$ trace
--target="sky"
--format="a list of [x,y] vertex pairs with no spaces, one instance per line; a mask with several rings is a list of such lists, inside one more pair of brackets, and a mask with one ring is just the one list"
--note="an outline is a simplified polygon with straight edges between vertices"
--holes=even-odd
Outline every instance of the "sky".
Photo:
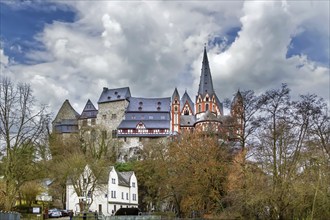
[[186,90],[194,102],[198,90],[204,46],[207,50],[214,88],[220,100],[233,97],[237,90],[253,90],[258,94],[270,89],[278,89],[285,82],[291,90],[292,97],[297,98],[299,94],[315,94],[329,101],[330,97],[329,49],[330,5],[329,1],[314,0],[294,1],[162,1],[72,1],[56,1],[28,0],[12,1],[0,0],[0,40],[1,76],[10,77],[13,82],[26,82],[30,84],[36,98],[40,103],[48,105],[54,116],[67,98],[79,114],[89,98],[97,108],[97,102],[104,87],[111,88],[129,87],[133,97],[171,97],[176,86],[181,97]]

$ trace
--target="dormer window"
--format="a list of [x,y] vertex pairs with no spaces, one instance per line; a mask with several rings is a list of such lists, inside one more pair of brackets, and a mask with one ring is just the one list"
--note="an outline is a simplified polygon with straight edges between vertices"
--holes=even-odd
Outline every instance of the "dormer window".
[[206,102],[210,101],[209,100],[209,97],[206,97]]
[[143,103],[141,100],[139,103],[140,106],[144,104]]
[[162,109],[159,107],[157,107],[157,110],[160,111]]
[[116,90],[114,94],[117,95],[118,93]]
[[138,110],[141,111],[142,109],[141,105],[139,108],[138,106]]
[[111,96],[106,97],[108,98],[109,101],[111,98]]
[[120,98],[122,96],[118,95],[117,98]]
[[161,102],[156,103],[159,105],[161,105]]

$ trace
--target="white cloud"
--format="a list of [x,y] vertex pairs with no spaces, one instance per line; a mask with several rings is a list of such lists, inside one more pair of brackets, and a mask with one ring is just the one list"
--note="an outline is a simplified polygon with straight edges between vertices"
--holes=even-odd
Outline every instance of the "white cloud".
[[4,53],[4,51],[1,47],[0,49],[0,65],[8,65],[9,61],[8,55],[7,57]]
[[[44,63],[29,66],[17,64],[9,67],[15,79],[25,80],[31,83],[37,96],[41,101],[50,103],[53,111],[57,111],[65,99],[69,99],[79,112],[89,98],[96,104],[103,87],[114,87],[129,86],[133,96],[157,97],[164,96],[171,96],[176,85],[182,95],[186,88],[193,100],[197,92],[204,44],[216,37],[224,37],[228,31],[234,28],[242,28],[232,45],[226,45],[226,41],[216,46],[210,45],[208,54],[215,88],[221,100],[232,95],[238,88],[259,91],[277,87],[283,82],[288,83],[296,93],[314,92],[320,95],[326,96],[329,69],[309,60],[304,55],[285,58],[293,36],[312,26],[324,36],[329,35],[329,13],[329,9],[319,2],[261,2],[193,1],[164,1],[128,2],[98,1],[92,4],[87,1],[62,1],[57,3],[63,8],[74,8],[77,14],[75,23],[54,22],[46,26],[36,37],[45,48],[45,51],[29,51],[27,57],[37,62]],[[1,59],[5,56],[1,50]],[[329,42],[322,42],[329,47]]]

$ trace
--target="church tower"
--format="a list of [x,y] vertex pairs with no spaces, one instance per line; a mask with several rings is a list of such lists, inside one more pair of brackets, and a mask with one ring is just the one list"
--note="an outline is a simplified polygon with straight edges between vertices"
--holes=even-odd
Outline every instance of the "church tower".
[[172,132],[179,132],[180,130],[180,97],[177,88],[175,88],[175,89],[172,96],[171,105],[171,112]]
[[240,138],[243,133],[243,125],[244,113],[243,98],[239,90],[238,90],[231,104],[231,108],[230,113],[234,120],[234,126],[236,135],[235,136],[239,138]]
[[204,113],[208,111],[212,113],[216,116],[221,115],[223,115],[222,104],[219,100],[214,90],[213,85],[211,73],[208,60],[206,49],[206,47],[204,47],[204,51],[202,65],[200,80],[198,93],[196,97],[195,108],[196,106],[196,118],[198,119],[200,118],[202,113]]

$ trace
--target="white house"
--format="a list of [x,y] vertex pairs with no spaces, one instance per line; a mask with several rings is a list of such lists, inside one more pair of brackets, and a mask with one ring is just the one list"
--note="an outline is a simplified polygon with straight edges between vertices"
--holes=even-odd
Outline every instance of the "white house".
[[[79,203],[79,198],[85,201],[92,202],[90,205],[89,210],[98,212],[104,215],[108,216],[116,212],[120,208],[125,208],[138,207],[138,184],[137,179],[133,171],[125,172],[117,172],[114,167],[110,167],[107,176],[101,179],[93,191],[90,190],[90,186],[86,188],[86,192],[83,197],[78,197],[74,189],[73,184],[68,181],[66,188],[66,208],[75,212],[80,212]],[[82,176],[83,182],[85,177],[89,175],[90,170],[87,166]]]

